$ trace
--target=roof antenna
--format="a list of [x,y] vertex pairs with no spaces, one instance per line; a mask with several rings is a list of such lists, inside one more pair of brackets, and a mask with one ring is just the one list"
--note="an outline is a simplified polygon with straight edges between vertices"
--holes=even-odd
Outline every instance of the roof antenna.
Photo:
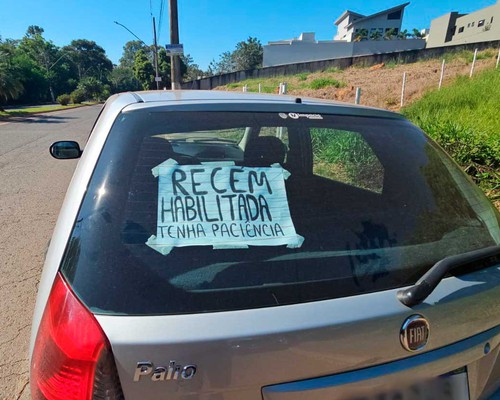
[[303,103],[302,102],[301,98],[296,98],[295,101],[295,103],[299,104]]

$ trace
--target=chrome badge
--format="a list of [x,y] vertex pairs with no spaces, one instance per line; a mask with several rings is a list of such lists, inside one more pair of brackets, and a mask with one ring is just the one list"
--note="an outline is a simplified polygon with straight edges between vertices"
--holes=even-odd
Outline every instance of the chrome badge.
[[183,380],[189,380],[193,378],[196,373],[197,369],[196,365],[189,365],[183,366],[178,364],[174,361],[170,361],[169,366],[155,366],[151,361],[147,361],[143,362],[138,362],[135,370],[134,381],[137,382],[141,380],[141,378],[148,379],[152,381],[162,381],[177,380],[180,378]]
[[407,318],[403,324],[401,328],[400,335],[400,340],[403,347],[407,350],[411,352],[416,352],[422,350],[426,345],[428,341],[430,334],[430,327],[428,322],[422,315],[416,314]]

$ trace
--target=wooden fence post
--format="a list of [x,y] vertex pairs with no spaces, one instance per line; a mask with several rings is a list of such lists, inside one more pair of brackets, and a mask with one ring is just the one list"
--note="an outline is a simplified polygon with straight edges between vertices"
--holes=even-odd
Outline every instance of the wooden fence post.
[[441,89],[443,81],[445,69],[445,59],[443,59],[442,64],[441,73],[439,83],[439,89]]
[[404,72],[403,77],[402,89],[401,94],[401,107],[405,106],[404,105],[404,99],[406,87],[407,74],[408,73]]
[[281,87],[282,87],[281,94],[285,95],[286,93],[287,95],[287,84],[288,83],[284,82]]
[[362,88],[358,87],[356,89],[355,104],[359,105],[360,103],[361,93],[361,89]]
[[473,60],[470,73],[470,77],[474,76],[473,75],[474,70],[477,57],[478,49],[475,49]]

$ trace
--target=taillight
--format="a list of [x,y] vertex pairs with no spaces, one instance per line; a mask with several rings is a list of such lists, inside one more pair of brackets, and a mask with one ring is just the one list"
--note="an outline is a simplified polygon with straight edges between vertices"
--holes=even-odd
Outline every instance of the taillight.
[[30,383],[31,389],[31,395],[33,399],[64,400],[89,400],[93,398],[100,398],[103,394],[112,396],[101,398],[116,399],[123,398],[121,391],[113,358],[108,341],[95,318],[80,302],[72,292],[59,273],[56,278],[47,303],[39,328],[32,358]]

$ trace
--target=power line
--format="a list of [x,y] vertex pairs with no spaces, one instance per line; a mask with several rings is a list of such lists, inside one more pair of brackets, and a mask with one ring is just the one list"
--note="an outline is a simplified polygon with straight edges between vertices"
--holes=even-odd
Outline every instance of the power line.
[[162,27],[163,23],[163,19],[164,11],[165,0],[161,0],[160,10],[159,17],[158,36],[158,41],[160,41]]

